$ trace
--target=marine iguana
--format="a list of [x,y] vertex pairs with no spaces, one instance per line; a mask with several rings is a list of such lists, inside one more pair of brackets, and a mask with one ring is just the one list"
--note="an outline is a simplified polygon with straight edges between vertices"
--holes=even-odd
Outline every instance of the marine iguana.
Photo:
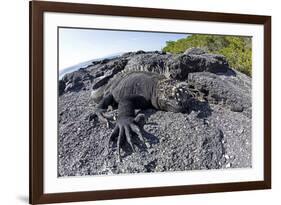
[[130,72],[123,72],[116,75],[104,86],[92,92],[92,99],[98,104],[93,114],[98,117],[99,120],[108,124],[108,117],[105,113],[109,105],[118,104],[118,116],[115,127],[108,141],[108,150],[110,141],[115,137],[117,137],[117,152],[119,160],[121,161],[120,148],[121,142],[124,137],[134,152],[135,150],[132,140],[132,133],[136,134],[143,143],[144,139],[138,125],[141,116],[139,115],[135,116],[135,109],[141,109],[154,108],[159,110],[184,113],[189,111],[189,104],[192,100],[194,96],[187,83],[167,78],[163,75],[156,73],[141,71],[132,71]]

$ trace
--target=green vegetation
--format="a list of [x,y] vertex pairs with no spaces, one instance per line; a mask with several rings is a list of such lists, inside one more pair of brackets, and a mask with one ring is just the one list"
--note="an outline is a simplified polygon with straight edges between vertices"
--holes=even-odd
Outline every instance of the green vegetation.
[[195,34],[185,38],[174,41],[167,41],[165,46],[162,50],[166,52],[177,53],[183,53],[186,49],[194,47],[198,47],[203,49],[208,52],[217,54],[221,54],[225,56],[229,63],[230,67],[234,68],[250,76],[251,76],[252,64],[252,44],[251,37],[224,36],[214,35]]

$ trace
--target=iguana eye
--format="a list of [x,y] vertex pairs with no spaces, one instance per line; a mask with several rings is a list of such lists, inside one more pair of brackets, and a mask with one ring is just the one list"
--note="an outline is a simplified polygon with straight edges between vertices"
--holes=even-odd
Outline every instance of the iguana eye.
[[172,100],[170,99],[175,99],[175,96],[171,95],[170,96],[169,94],[168,99]]

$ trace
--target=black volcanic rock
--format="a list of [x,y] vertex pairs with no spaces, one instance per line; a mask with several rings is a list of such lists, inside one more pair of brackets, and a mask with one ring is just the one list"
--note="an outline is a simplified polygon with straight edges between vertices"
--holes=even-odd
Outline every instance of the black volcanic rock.
[[[237,112],[239,111],[248,116],[251,117],[251,81],[249,77],[245,75],[232,70],[231,74],[225,73],[225,75],[217,75],[213,73],[205,72],[190,73],[188,77],[188,81],[190,85],[199,90],[204,94],[203,98],[207,101],[212,104],[219,104],[228,107],[232,110]],[[236,75],[231,75],[233,71]]]
[[70,92],[78,92],[82,89],[86,89],[87,85],[89,85],[91,82],[93,78],[93,77],[87,70],[83,69],[80,69],[71,73],[66,74],[59,82],[59,95],[62,95],[63,93]]
[[224,73],[228,71],[230,69],[228,64],[224,56],[213,54],[208,54],[204,51],[200,49],[190,49],[192,50],[187,50],[184,54],[176,55],[171,58],[169,58],[169,60],[166,64],[166,65],[169,69],[171,74],[171,77],[176,79],[183,80],[187,77],[189,73],[198,72],[203,72],[205,71],[213,73]]
[[165,68],[165,64],[171,56],[172,55],[163,55],[158,52],[151,52],[147,53],[143,53],[136,55],[131,55],[126,66],[126,69],[131,70],[137,70],[150,71],[154,71],[159,72],[164,70]]
[[[162,52],[128,52],[117,58],[96,62],[86,68],[65,75],[59,82],[59,113],[58,162],[59,166],[58,171],[59,176],[72,176],[106,174],[152,172],[175,171],[206,169],[233,168],[242,168],[251,167],[251,78],[229,67],[227,61],[223,56],[207,53],[201,49],[193,48],[182,54],[173,55]],[[133,139],[136,146],[137,152],[132,153],[128,145],[124,144],[122,150],[123,161],[118,163],[116,151],[116,141],[110,144],[111,150],[107,150],[107,142],[113,127],[108,128],[102,123],[95,120],[91,122],[86,118],[94,111],[96,105],[91,98],[91,91],[104,85],[119,72],[124,72],[128,70],[142,70],[161,73],[168,77],[174,78],[189,83],[191,89],[198,90],[198,102],[194,103],[189,114],[167,112],[150,109],[140,111],[145,115],[145,122],[143,128],[143,133],[146,140],[146,147],[139,142],[137,137]],[[116,110],[108,111],[109,113],[118,114]]]

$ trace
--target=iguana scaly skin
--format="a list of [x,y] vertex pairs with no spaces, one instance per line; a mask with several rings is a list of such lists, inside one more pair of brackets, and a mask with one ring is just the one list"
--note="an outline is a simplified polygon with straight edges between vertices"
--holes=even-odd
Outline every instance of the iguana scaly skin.
[[127,72],[120,73],[115,76],[104,86],[92,92],[92,97],[95,102],[98,103],[94,114],[102,121],[109,122],[105,113],[109,105],[118,104],[118,118],[114,129],[111,135],[110,135],[108,144],[115,137],[117,137],[117,152],[120,160],[121,160],[120,153],[120,145],[123,138],[128,142],[133,151],[135,150],[132,140],[132,133],[137,134],[141,141],[144,141],[142,134],[139,128],[138,123],[140,116],[135,116],[135,109],[144,109],[153,108],[159,110],[175,112],[188,112],[189,103],[193,99],[193,95],[188,86],[187,83],[167,78],[164,76],[156,73],[137,71],[133,71]]

